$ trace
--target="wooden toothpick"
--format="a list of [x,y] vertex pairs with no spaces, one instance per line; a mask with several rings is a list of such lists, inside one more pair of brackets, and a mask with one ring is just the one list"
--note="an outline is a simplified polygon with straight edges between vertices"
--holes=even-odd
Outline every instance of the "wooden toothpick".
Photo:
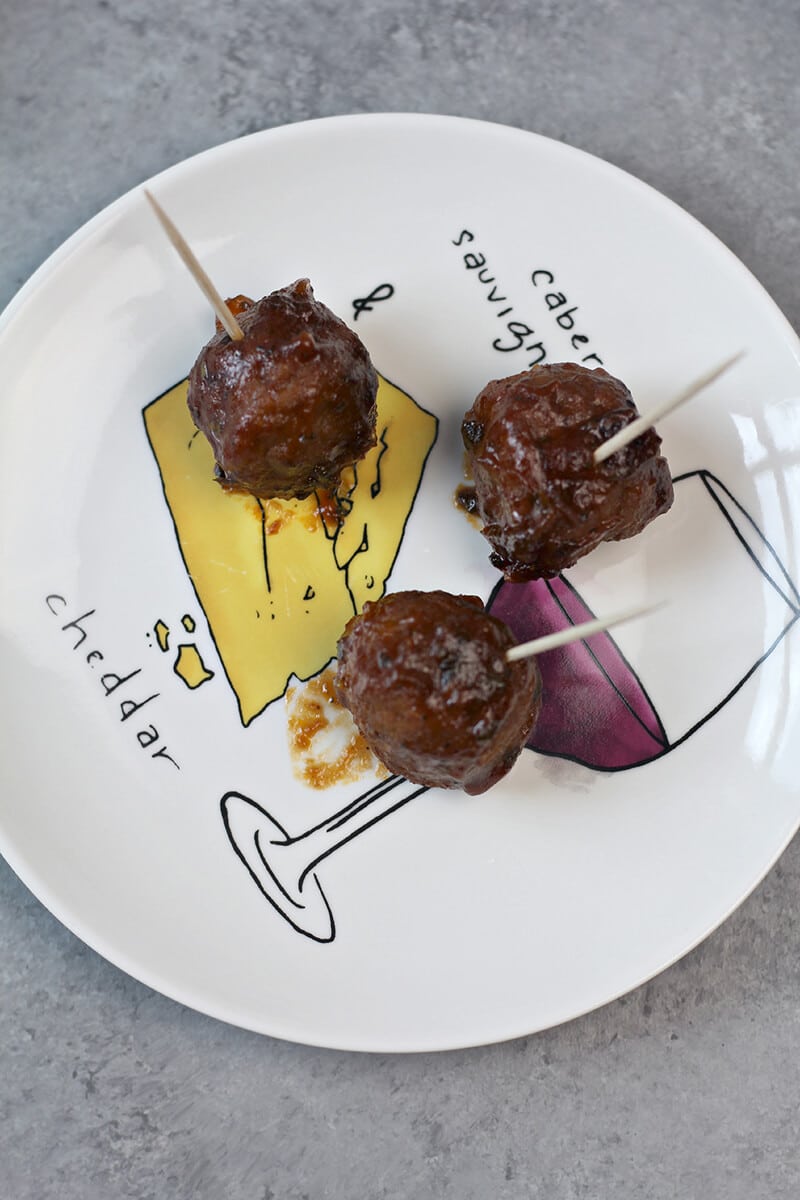
[[623,610],[604,618],[599,618],[546,635],[528,642],[519,644],[508,649],[505,655],[506,661],[513,662],[532,656],[544,653],[575,641],[582,640],[595,634],[653,612],[663,607],[664,602],[651,605]]
[[239,324],[211,280],[202,267],[186,241],[160,205],[148,190],[144,188],[144,193],[167,236],[214,310],[226,331],[233,340],[243,340],[244,334]]
[[599,465],[617,451],[639,436],[663,417],[697,395],[743,358],[745,351],[740,351],[698,379],[678,395],[654,407],[651,411],[636,418],[594,451],[594,462]]

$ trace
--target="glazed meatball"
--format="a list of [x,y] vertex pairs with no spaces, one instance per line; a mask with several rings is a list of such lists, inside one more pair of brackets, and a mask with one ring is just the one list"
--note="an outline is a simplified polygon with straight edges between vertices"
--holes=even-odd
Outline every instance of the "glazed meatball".
[[534,658],[508,664],[504,653],[515,641],[506,624],[488,614],[478,598],[441,592],[397,592],[365,606],[362,614],[351,618],[339,642],[336,690],[375,755],[393,772],[430,787],[460,788],[473,795],[483,792],[504,776],[515,762],[539,714],[541,703],[541,677]]
[[659,454],[661,440],[652,428],[596,466],[593,451],[639,414],[627,386],[601,369],[592,370],[570,363],[539,366],[485,386],[464,418],[462,432],[468,470],[475,485],[475,510],[483,523],[483,533],[493,547],[490,559],[512,581],[553,577],[606,540],[618,540],[635,535],[672,505],[673,489],[667,460]]
[[377,376],[362,341],[324,305],[315,300],[309,280],[303,279],[239,310],[243,340],[234,340],[219,330],[202,351],[189,374],[188,405],[195,424],[207,436],[215,456],[217,477],[223,485],[263,497],[302,498],[319,488],[335,491],[343,469],[362,458],[375,443]]

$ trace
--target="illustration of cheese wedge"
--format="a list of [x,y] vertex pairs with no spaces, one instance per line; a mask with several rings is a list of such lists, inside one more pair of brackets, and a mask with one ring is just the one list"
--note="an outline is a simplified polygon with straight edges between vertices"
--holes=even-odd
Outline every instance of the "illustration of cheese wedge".
[[340,524],[323,521],[316,496],[302,501],[258,500],[252,496],[226,492],[213,478],[213,455],[205,438],[195,429],[186,404],[186,380],[146,406],[143,417],[182,554],[245,725],[285,692],[289,678],[309,679],[336,655],[336,643],[348,619],[368,600],[380,598],[394,563],[428,455],[437,435],[437,420],[400,389],[380,377],[377,401],[378,444],[353,468],[344,495],[345,520]]

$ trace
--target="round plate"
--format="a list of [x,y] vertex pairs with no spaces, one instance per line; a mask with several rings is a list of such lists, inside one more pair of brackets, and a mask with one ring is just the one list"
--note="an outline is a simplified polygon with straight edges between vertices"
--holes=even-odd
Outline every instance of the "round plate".
[[[405,1051],[480,1044],[546,1028],[606,1002],[656,973],[710,933],[760,880],[797,828],[800,715],[792,680],[800,651],[797,545],[800,446],[798,342],[775,306],[737,260],[688,215],[638,181],[587,155],[529,133],[446,117],[378,115],[316,121],[251,136],[193,158],[150,183],[223,293],[260,295],[302,276],[362,337],[382,378],[382,460],[364,468],[339,541],[296,522],[265,538],[263,510],[223,495],[203,467],[206,443],[186,426],[180,384],[213,326],[208,308],[136,189],[92,220],[45,264],[7,310],[0,329],[2,379],[0,653],[2,666],[0,844],[11,865],[44,903],[87,943],[137,978],[188,1005],[253,1030],[328,1047]],[[441,588],[488,597],[519,630],[662,599],[661,610],[544,666],[548,701],[538,734],[503,783],[481,797],[431,792],[371,775],[321,791],[297,781],[286,741],[285,679],[321,669],[349,612],[384,588]],[[545,359],[601,364],[627,382],[643,411],[742,348],[747,357],[660,428],[676,484],[674,508],[636,539],[601,548],[549,586],[499,590],[484,539],[452,502],[462,471],[459,419],[483,384]]]

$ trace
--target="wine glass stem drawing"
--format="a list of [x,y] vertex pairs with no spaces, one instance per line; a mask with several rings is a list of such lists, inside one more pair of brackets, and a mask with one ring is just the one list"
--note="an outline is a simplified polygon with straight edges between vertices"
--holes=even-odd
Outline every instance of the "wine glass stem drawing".
[[357,797],[345,807],[299,835],[290,836],[277,820],[253,800],[237,792],[228,792],[221,800],[222,818],[231,843],[259,888],[273,906],[296,931],[318,942],[329,942],[335,938],[335,920],[316,873],[319,864],[347,843],[428,789],[397,776],[390,776]]

